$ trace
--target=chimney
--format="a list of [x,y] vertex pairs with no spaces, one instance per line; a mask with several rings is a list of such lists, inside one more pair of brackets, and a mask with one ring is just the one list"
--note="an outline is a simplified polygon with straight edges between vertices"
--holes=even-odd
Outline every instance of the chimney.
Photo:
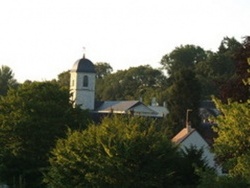
[[151,101],[151,106],[158,106],[158,104],[155,97],[153,97]]
[[191,130],[191,122],[189,120],[189,112],[193,111],[191,109],[187,109],[186,114],[186,126],[187,132],[188,134]]
[[187,133],[190,133],[192,128],[191,125],[191,123],[189,121],[187,125],[186,124]]
[[139,99],[140,102],[143,102],[143,100],[141,96]]

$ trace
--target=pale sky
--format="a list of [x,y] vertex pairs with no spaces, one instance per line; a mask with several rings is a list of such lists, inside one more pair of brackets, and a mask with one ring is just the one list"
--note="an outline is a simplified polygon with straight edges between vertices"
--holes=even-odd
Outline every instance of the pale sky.
[[154,68],[158,68],[162,57],[181,45],[192,44],[200,46],[205,50],[217,51],[220,43],[225,36],[234,37],[241,42],[243,37],[250,34],[250,0],[245,0],[0,0],[0,65],[7,65],[12,69],[18,82],[29,80],[43,81],[54,79],[62,72],[71,69],[75,61],[81,58],[83,54],[83,47],[86,47],[86,57],[94,63],[99,62],[107,62],[116,70],[126,69],[137,66],[149,64]]

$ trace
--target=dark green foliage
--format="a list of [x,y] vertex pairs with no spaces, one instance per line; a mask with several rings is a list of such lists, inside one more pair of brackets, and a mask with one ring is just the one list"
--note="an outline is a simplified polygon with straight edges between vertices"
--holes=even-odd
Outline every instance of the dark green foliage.
[[223,113],[223,116],[218,116],[215,120],[218,125],[214,129],[218,136],[214,141],[214,151],[217,157],[217,159],[222,165],[224,167],[229,170],[229,174],[235,177],[240,177],[245,178],[249,183],[250,181],[250,139],[249,141],[250,133],[250,114],[249,103],[244,103],[230,102],[227,104],[222,104],[220,100],[215,100],[217,108]]
[[[225,37],[222,41],[217,52],[213,53],[214,52],[207,52],[207,58],[203,61],[198,63],[195,68],[197,78],[198,78],[201,83],[202,87],[202,94],[204,99],[211,99],[212,95],[219,97],[223,99],[232,94],[236,91],[231,91],[235,85],[236,81],[237,67],[237,62],[235,58],[236,54],[242,46],[235,38],[231,38]],[[236,84],[240,84],[239,82]]]
[[197,171],[199,171],[203,172],[209,170],[213,171],[213,169],[209,167],[208,166],[206,159],[203,155],[203,149],[198,149],[194,146],[192,146],[189,148],[186,147],[180,151],[182,158],[182,159],[180,162],[180,174],[182,185],[184,185],[196,187],[200,182],[201,177],[200,174],[197,173]]
[[196,77],[200,83],[201,87],[201,93],[202,99],[211,99],[211,95],[220,96],[221,90],[225,91],[223,94],[235,92],[227,92],[225,88],[225,82],[231,79],[235,76],[236,70],[236,66],[235,56],[239,50],[242,46],[235,38],[231,38],[225,37],[222,41],[217,52],[205,51],[200,47],[192,45],[188,45],[177,47],[170,53],[162,57],[161,63],[162,67],[167,70],[169,76],[168,80],[168,84],[173,84],[175,75],[182,69],[188,68],[194,70]]
[[[185,126],[185,114],[187,109],[192,109],[193,111],[190,115],[190,119],[192,126],[199,130],[200,129],[199,124],[201,123],[199,117],[199,101],[206,99],[211,99],[211,95],[219,96],[227,100],[230,95],[235,98],[239,98],[245,101],[249,93],[248,86],[239,81],[244,77],[240,76],[236,77],[238,68],[236,70],[237,65],[235,59],[235,55],[242,46],[240,43],[233,38],[225,37],[221,43],[218,52],[214,53],[210,51],[205,51],[200,47],[192,45],[188,45],[177,47],[169,54],[163,56],[161,63],[164,69],[166,69],[169,75],[167,82],[168,87],[166,97],[167,102],[170,113],[167,119],[167,123],[173,130],[173,134],[176,134],[179,130]],[[241,53],[250,54],[246,52],[248,48],[246,46]],[[245,73],[248,67],[243,67]],[[245,75],[242,71],[241,71],[241,75]],[[243,61],[246,62],[246,57]]]
[[102,79],[108,75],[110,75],[113,70],[113,69],[109,63],[103,62],[98,62],[95,64],[96,78],[98,79]]
[[45,177],[45,181],[52,187],[146,187],[192,187],[197,185],[200,180],[200,176],[196,174],[196,169],[204,170],[207,168],[206,162],[202,157],[202,150],[196,150],[196,148],[191,148],[179,152],[166,135],[167,133],[165,127],[159,126],[153,120],[129,116],[125,117],[115,116],[111,118],[105,118],[100,125],[92,125],[87,129],[83,131],[79,131],[69,132],[67,139],[60,139],[52,152],[52,156],[50,160],[51,167]]
[[193,127],[198,128],[200,123],[199,113],[198,108],[199,110],[199,103],[201,99],[200,94],[200,85],[197,79],[196,79],[193,71],[189,69],[181,69],[175,76],[174,81],[172,86],[168,88],[168,96],[167,100],[168,108],[170,112],[168,116],[168,125],[172,127],[174,132],[174,134],[178,133],[181,129],[185,127],[186,117],[186,113],[187,109],[192,109],[192,112],[190,113],[190,117],[189,121],[191,121]]
[[212,171],[211,170],[207,170],[205,171],[201,171],[197,172],[201,178],[200,177],[200,182],[197,188],[236,188],[249,188],[250,186],[245,180],[239,177],[233,177],[229,175],[225,175],[219,176]]
[[[159,100],[163,100],[163,97],[161,97],[161,93],[167,87],[166,78],[160,70],[154,69],[148,65],[145,66],[133,67],[127,70],[119,71],[113,74],[109,74],[102,79],[97,79],[97,86],[96,91],[97,95],[97,99],[102,100],[138,100],[141,98],[145,99],[145,101],[148,105],[153,97],[159,96]],[[161,103],[164,101],[160,101]]]
[[[215,103],[217,108],[221,111],[222,115],[214,119],[218,125],[214,129],[218,136],[214,141],[214,151],[220,164],[228,171],[229,176],[225,177],[218,177],[209,175],[205,176],[205,180],[201,182],[203,183],[204,187],[209,187],[207,183],[206,184],[207,179],[212,177],[214,180],[214,185],[217,185],[219,187],[250,187],[250,169],[250,155],[249,147],[250,149],[249,134],[250,128],[249,92],[249,85],[250,81],[248,59],[250,55],[249,41],[249,37],[246,37],[241,49],[236,53],[234,53],[235,57],[233,58],[238,62],[236,65],[236,73],[234,73],[238,76],[230,79],[224,92],[234,92],[233,95],[231,93],[223,96],[221,101],[214,98]],[[237,77],[242,77],[241,78],[241,85],[239,79],[237,84],[236,82],[237,87],[231,87],[234,82],[237,81]],[[247,88],[243,89],[239,86],[246,85]],[[243,92],[247,90],[247,93]]]
[[[218,97],[226,104],[229,99],[242,103],[249,99],[249,86],[246,81],[249,76],[247,60],[250,56],[249,43],[249,36],[241,44],[233,38],[226,37],[222,41],[217,52],[205,51],[198,46],[188,45],[178,47],[162,58],[161,64],[168,73],[167,79],[162,72],[147,65],[132,68],[112,74],[112,67],[107,63],[97,63],[96,98],[100,100],[138,100],[142,98],[144,103],[149,104],[154,96],[160,104],[167,100],[170,112],[169,116],[162,120],[162,124],[168,126],[164,130],[147,120],[143,119],[107,119],[99,126],[92,125],[85,131],[71,131],[65,139],[65,132],[68,128],[75,129],[84,129],[88,122],[87,113],[77,108],[73,109],[69,101],[69,70],[58,75],[58,81],[40,83],[27,81],[16,90],[12,89],[7,95],[8,88],[15,88],[17,84],[12,72],[7,66],[2,66],[0,73],[0,95],[7,96],[0,99],[0,178],[13,186],[22,185],[28,187],[41,187],[41,172],[47,172],[49,150],[55,146],[55,140],[61,138],[53,152],[50,161],[51,166],[46,174],[46,180],[53,187],[82,187],[89,186],[104,187],[108,186],[115,187],[119,186],[128,187],[147,187],[196,186],[201,175],[195,173],[197,167],[202,169],[206,168],[201,159],[201,151],[191,149],[180,155],[168,139],[185,126],[186,109],[193,109],[189,117],[193,127],[199,129],[198,105],[201,99],[210,99],[212,94]],[[202,176],[201,187],[247,187],[242,179],[249,180],[249,160],[248,141],[243,138],[248,138],[248,129],[249,105],[234,103],[222,107],[226,119],[220,118],[219,122],[226,125],[218,128],[219,137],[214,145],[218,157],[230,171],[231,177],[219,177],[210,174]],[[245,79],[245,84],[241,81]]]
[[233,55],[233,59],[235,63],[235,68],[234,75],[227,80],[221,85],[220,90],[220,95],[219,97],[225,104],[229,98],[234,101],[242,102],[246,102],[249,99],[250,95],[249,85],[244,83],[249,77],[250,79],[250,75],[249,68],[250,70],[250,65],[247,60],[250,56],[250,37],[245,37],[245,39],[240,47],[239,47],[232,53]]
[[110,119],[106,118],[99,126],[92,125],[87,130],[80,132],[73,132],[69,133],[68,138],[59,140],[56,147],[52,152],[53,156],[50,160],[51,167],[49,172],[46,176],[46,180],[51,187],[161,187],[172,186],[177,183],[176,169],[176,165],[179,158],[176,148],[172,144],[164,135],[162,131],[158,130],[152,122],[136,118],[127,118],[115,117]]
[[57,81],[58,83],[62,88],[69,89],[70,83],[70,71],[68,70],[69,71],[65,71],[61,73],[58,75],[58,79]]
[[170,112],[167,118],[167,125],[171,127],[174,135],[180,131],[181,129],[185,127],[186,117],[186,113],[187,109],[192,109],[192,113],[190,115],[190,120],[192,123],[192,127],[199,128],[200,121],[198,109],[201,98],[201,91],[202,93],[201,85],[199,81],[196,76],[195,68],[200,62],[205,60],[207,56],[206,52],[201,48],[197,46],[191,45],[186,45],[175,48],[171,53],[164,56],[161,61],[162,66],[168,71],[169,77],[167,81],[169,86],[166,91],[167,91],[166,98],[167,102],[167,106]]
[[10,90],[7,96],[0,99],[0,161],[1,165],[0,170],[0,177],[10,185],[15,186],[19,179],[22,179],[21,183],[28,187],[39,187],[41,182],[41,172],[48,164],[48,154],[55,144],[55,140],[65,136],[65,132],[69,127],[73,129],[86,126],[87,115],[78,109],[73,109],[71,104],[69,102],[69,97],[68,90],[62,90],[58,84],[54,82],[26,82],[16,90]]
[[14,78],[14,74],[10,68],[10,67],[2,65],[2,67],[0,69],[0,96],[5,96],[10,88],[16,88],[18,85],[17,81]]
[[189,68],[193,69],[195,65],[196,64],[206,59],[206,54],[204,50],[201,47],[192,45],[187,45],[183,46],[181,45],[180,47],[176,47],[171,53],[164,56],[163,57],[161,61],[161,66],[162,64],[163,68],[167,70],[169,76],[171,77],[175,77],[175,74],[179,72],[180,69]]

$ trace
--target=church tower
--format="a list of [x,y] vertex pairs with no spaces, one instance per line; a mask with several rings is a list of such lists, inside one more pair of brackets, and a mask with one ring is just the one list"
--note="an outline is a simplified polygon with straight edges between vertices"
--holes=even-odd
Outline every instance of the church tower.
[[77,60],[74,64],[70,72],[70,91],[72,95],[72,100],[74,101],[75,105],[80,105],[82,109],[85,109],[94,110],[95,102],[95,85],[96,73],[94,64],[89,60],[85,58],[85,54],[82,59]]

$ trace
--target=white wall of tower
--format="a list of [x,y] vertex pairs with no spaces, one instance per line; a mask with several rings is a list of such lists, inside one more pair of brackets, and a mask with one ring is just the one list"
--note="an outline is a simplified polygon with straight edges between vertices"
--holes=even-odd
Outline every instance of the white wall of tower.
[[[72,100],[75,101],[75,105],[81,105],[81,108],[84,109],[94,110],[95,102],[95,78],[96,74],[95,73],[75,72],[71,72],[70,75],[70,91],[72,94]],[[86,86],[85,87],[83,83],[84,81],[84,77],[86,77],[87,75],[88,81],[88,85]]]

